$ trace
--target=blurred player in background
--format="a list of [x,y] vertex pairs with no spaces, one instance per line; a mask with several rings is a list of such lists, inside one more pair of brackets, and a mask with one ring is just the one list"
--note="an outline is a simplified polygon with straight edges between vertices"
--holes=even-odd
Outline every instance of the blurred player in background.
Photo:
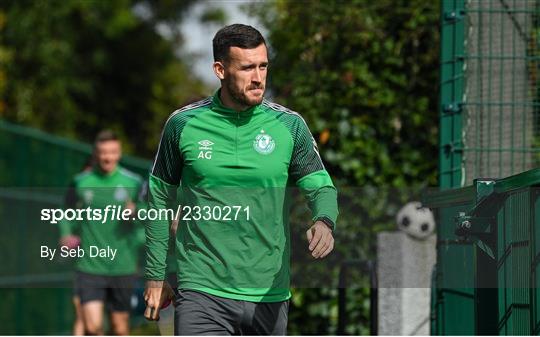
[[[78,336],[84,335],[84,324],[82,316],[82,309],[80,301],[79,287],[75,280],[73,288],[74,292],[73,295],[72,300],[74,307],[75,313],[75,317],[73,325],[73,335]],[[70,248],[76,248],[80,243],[80,237],[75,234],[70,234],[62,237],[59,242],[59,246],[66,246]],[[77,208],[76,201],[73,197],[74,194],[70,186],[70,188],[66,194],[65,202],[65,206],[71,208]],[[92,170],[95,163],[94,156],[93,154],[89,156],[82,168],[81,172],[86,172]]]
[[[144,235],[144,227],[135,221],[112,220],[110,216],[106,219],[85,219],[81,221],[64,221],[60,222],[61,244],[71,248],[79,243],[74,233],[80,232],[80,245],[85,253],[84,257],[79,257],[76,264],[76,286],[82,308],[82,318],[85,334],[94,335],[103,335],[103,312],[105,307],[109,313],[112,333],[118,335],[127,335],[129,331],[129,317],[132,289],[136,279],[138,250]],[[118,163],[121,157],[121,142],[112,131],[104,130],[97,135],[94,145],[95,164],[91,170],[84,171],[75,176],[68,192],[66,207],[86,208],[106,210],[107,206],[130,210],[131,214],[137,209],[133,200],[137,200],[142,181],[139,176],[121,167]],[[97,247],[104,255],[94,257],[90,256],[91,246]],[[116,250],[114,258],[108,252]]]

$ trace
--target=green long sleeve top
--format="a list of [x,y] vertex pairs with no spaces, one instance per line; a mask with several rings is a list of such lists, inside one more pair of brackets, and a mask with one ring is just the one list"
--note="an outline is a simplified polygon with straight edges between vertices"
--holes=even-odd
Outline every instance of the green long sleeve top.
[[[176,238],[176,254],[179,288],[198,290],[222,297],[257,302],[276,302],[289,299],[290,267],[289,202],[290,187],[298,187],[306,197],[314,219],[323,218],[334,227],[338,215],[337,192],[321,159],[315,142],[304,120],[299,114],[267,100],[242,112],[235,111],[224,106],[220,100],[218,90],[214,96],[177,110],[166,121],[149,180],[149,209],[164,209],[174,204],[178,187],[182,196],[181,215]],[[146,222],[146,279],[164,280],[169,230],[167,219]]]

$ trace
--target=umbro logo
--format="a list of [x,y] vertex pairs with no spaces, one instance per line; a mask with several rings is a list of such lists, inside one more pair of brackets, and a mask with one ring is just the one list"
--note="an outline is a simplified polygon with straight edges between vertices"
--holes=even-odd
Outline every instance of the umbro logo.
[[[198,144],[205,148],[211,147],[211,146],[215,144],[212,141],[208,140],[202,140],[198,142]],[[202,149],[201,147],[200,149]]]
[[200,145],[199,149],[200,151],[198,157],[198,159],[211,159],[212,155],[212,145],[214,145],[213,141],[207,140],[202,140],[197,143]]

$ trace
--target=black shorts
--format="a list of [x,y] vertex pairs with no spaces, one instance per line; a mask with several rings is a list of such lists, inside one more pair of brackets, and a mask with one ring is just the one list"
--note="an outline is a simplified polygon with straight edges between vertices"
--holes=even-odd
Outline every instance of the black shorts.
[[91,274],[77,271],[75,277],[75,285],[74,294],[79,296],[82,304],[92,301],[101,301],[105,303],[108,310],[121,312],[130,311],[131,307],[131,298],[136,279],[136,275],[108,276]]
[[258,303],[224,298],[192,290],[179,290],[175,303],[175,335],[286,335],[289,305],[289,301],[264,303]]

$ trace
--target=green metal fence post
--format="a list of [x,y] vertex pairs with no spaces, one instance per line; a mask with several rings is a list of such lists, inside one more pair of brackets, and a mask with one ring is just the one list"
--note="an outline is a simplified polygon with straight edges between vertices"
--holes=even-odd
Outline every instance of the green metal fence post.
[[[463,93],[463,59],[456,59],[457,54],[463,55],[464,47],[464,25],[463,20],[464,0],[442,0],[441,9],[441,47],[440,51],[441,69],[440,74],[441,78],[440,105],[440,127],[439,186],[443,189],[461,186],[461,101]],[[449,305],[445,301],[447,294],[440,283],[442,276],[442,269],[437,268],[432,283],[433,290],[432,295],[432,311],[432,316],[436,323],[432,325],[431,335],[446,335],[445,306]],[[438,240],[442,241],[441,236],[438,232]],[[439,256],[436,264],[440,263]]]
[[440,173],[439,184],[441,188],[461,187],[462,141],[462,119],[461,115],[464,83],[463,76],[463,64],[464,60],[462,56],[464,52],[464,0],[442,0],[441,13],[441,48],[440,52],[441,66],[440,119],[440,150],[439,169]]

